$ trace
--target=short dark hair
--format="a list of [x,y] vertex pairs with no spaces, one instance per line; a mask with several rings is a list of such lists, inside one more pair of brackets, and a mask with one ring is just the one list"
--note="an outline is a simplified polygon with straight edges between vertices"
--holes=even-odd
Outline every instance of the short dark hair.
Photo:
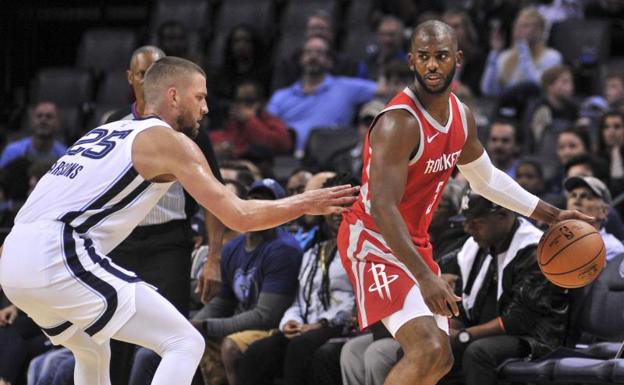
[[588,132],[582,129],[577,128],[572,126],[564,129],[558,133],[557,138],[558,139],[562,134],[567,133],[572,134],[578,137],[584,145],[587,152],[591,152],[591,140],[590,136]]
[[453,47],[456,51],[458,47],[458,42],[456,33],[454,29],[450,26],[442,21],[436,20],[428,20],[418,25],[414,30],[411,37],[410,42],[410,50],[414,52],[414,42],[416,38],[419,34],[424,33],[438,36],[447,34],[451,36]]
[[516,173],[520,166],[527,165],[531,166],[536,172],[540,178],[541,179],[545,178],[544,177],[542,164],[539,160],[535,158],[525,157],[526,158],[521,158],[518,162],[516,166]]
[[156,99],[161,87],[165,84],[166,87],[171,86],[178,77],[182,75],[189,75],[193,73],[200,73],[205,79],[206,75],[203,69],[196,64],[186,59],[170,56],[165,56],[152,64],[148,69],[145,75],[144,82],[144,97],[148,103]]
[[542,88],[547,89],[551,85],[558,80],[560,76],[567,72],[571,74],[573,73],[570,67],[563,65],[558,65],[545,70],[541,77]]
[[566,176],[570,169],[575,166],[580,165],[587,165],[592,171],[593,176],[602,181],[607,183],[609,179],[609,167],[608,162],[604,159],[595,156],[590,154],[581,154],[572,157],[568,161],[564,166],[565,174]]

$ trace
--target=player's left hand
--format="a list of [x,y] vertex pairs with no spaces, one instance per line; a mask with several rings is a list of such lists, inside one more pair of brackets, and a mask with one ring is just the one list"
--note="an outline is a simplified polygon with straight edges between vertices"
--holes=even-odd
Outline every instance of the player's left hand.
[[577,210],[561,210],[555,222],[551,224],[557,223],[564,220],[573,219],[584,221],[590,223],[594,222],[597,218],[584,214]]
[[202,271],[200,274],[195,292],[199,295],[202,303],[206,304],[219,293],[221,285],[221,273],[219,260],[219,256],[209,251],[206,262]]
[[359,191],[359,186],[343,185],[333,187],[320,189],[310,190],[298,195],[299,198],[304,200],[305,207],[307,207],[306,214],[311,215],[326,215],[336,213],[341,213],[347,210],[347,206],[351,205],[358,197],[354,195]]

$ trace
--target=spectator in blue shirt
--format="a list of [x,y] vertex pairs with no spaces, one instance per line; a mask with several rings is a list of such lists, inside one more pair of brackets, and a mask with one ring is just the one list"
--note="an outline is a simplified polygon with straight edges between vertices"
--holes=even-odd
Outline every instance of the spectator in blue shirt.
[[371,50],[367,50],[365,58],[358,63],[358,77],[373,80],[378,80],[384,76],[385,68],[391,61],[398,60],[406,63],[407,58],[407,54],[403,46],[403,37],[404,27],[402,21],[398,18],[388,14],[381,19],[377,28],[377,44],[371,47]]
[[377,93],[384,93],[374,81],[329,75],[328,69],[332,66],[329,53],[330,45],[328,41],[320,37],[311,37],[306,40],[301,57],[303,72],[301,79],[289,87],[278,90],[272,95],[267,107],[267,111],[283,120],[287,125],[295,130],[297,138],[295,148],[300,153],[304,148],[310,132],[313,128],[322,127],[346,127],[350,126],[359,105],[368,101]]
[[25,158],[31,162],[40,160],[45,161],[54,161],[62,156],[66,152],[66,147],[61,143],[55,139],[60,126],[58,112],[55,104],[51,102],[40,102],[35,108],[31,116],[31,122],[32,136],[10,143],[5,148],[0,158],[0,168],[4,168],[10,163],[21,158]]

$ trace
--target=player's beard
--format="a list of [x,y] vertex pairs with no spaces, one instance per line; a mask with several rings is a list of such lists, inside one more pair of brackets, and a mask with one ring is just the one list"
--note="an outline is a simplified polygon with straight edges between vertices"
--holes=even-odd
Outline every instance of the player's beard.
[[188,137],[193,139],[197,136],[199,131],[198,128],[195,128],[196,122],[191,119],[188,119],[192,121],[188,123],[184,117],[184,114],[180,114],[176,119],[176,123],[180,131]]
[[434,94],[440,94],[444,93],[448,89],[450,85],[453,80],[456,70],[456,65],[453,65],[451,72],[444,78],[444,82],[439,89],[431,89],[426,83],[423,77],[417,72],[419,71],[414,71],[417,80],[420,85],[423,89],[429,93]]

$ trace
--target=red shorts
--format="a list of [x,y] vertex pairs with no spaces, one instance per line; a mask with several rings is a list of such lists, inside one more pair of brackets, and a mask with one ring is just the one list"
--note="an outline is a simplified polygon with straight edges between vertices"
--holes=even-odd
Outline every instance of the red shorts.
[[[406,296],[417,282],[413,275],[407,268],[391,251],[380,234],[365,228],[361,220],[351,213],[346,213],[344,217],[338,232],[337,245],[341,260],[353,287],[356,298],[359,325],[361,329],[368,327],[402,309]],[[432,260],[432,254],[431,247],[425,248],[417,247],[418,252],[426,259]],[[435,274],[439,271],[434,262]]]

